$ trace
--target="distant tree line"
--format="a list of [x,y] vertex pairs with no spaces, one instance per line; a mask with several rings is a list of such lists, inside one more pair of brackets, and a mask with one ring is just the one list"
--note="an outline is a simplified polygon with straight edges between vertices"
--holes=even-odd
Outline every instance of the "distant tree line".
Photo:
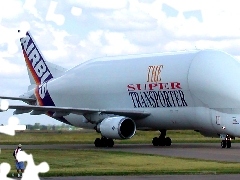
[[54,130],[52,131],[59,130],[69,130],[67,131],[74,130],[78,130],[79,128],[72,126],[62,123],[61,125],[50,125],[52,124],[46,125],[42,125],[39,123],[35,123],[34,125],[28,124],[26,126],[27,130]]

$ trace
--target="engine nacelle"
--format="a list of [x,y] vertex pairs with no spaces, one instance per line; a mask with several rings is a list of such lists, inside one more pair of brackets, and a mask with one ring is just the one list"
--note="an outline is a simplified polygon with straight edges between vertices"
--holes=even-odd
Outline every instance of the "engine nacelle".
[[117,116],[115,117],[109,117],[104,119],[97,127],[97,131],[101,133],[103,137],[114,139],[128,139],[132,137],[135,134],[136,130],[136,126],[135,122],[131,119],[127,117],[121,116]]

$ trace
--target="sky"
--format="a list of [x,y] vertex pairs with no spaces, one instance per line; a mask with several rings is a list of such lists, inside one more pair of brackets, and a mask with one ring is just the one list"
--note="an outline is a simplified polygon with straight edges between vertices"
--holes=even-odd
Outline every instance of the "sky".
[[[239,2],[235,0],[165,0],[9,0],[5,1],[0,1],[0,96],[18,96],[26,92],[29,84],[29,80],[19,41],[19,38],[24,36],[26,31],[29,30],[36,41],[46,60],[68,69],[72,68],[84,62],[98,57],[162,52],[171,51],[183,51],[197,49],[216,49],[224,51],[231,55],[240,60],[240,19]],[[33,124],[36,122],[43,124],[61,124],[61,123],[44,115],[38,116],[33,116],[25,114],[16,116],[20,119],[21,124]],[[7,124],[8,120],[12,115],[13,110],[7,110],[9,111],[0,113],[0,124]],[[10,101],[9,104],[22,104],[22,102],[16,101]]]

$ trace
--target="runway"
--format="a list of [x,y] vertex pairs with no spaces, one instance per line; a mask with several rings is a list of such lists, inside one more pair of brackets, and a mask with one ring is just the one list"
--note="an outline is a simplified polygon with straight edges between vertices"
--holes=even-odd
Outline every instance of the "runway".
[[[167,156],[176,157],[196,159],[209,160],[227,162],[240,162],[240,143],[232,143],[232,148],[228,149],[227,148],[223,149],[221,148],[220,143],[174,143],[169,147],[155,147],[151,145],[147,144],[127,144],[129,145],[123,144],[117,144],[112,148],[97,148],[92,144],[65,144],[43,145],[23,145],[23,149],[67,149],[90,150],[94,150],[99,151],[97,150],[110,151],[120,151],[138,153],[150,154]],[[114,177],[114,179],[118,180],[119,179],[145,179],[149,180],[162,179],[198,179],[200,177],[199,179],[224,179],[228,178],[235,179],[239,179],[240,175],[187,175],[182,176],[176,175],[165,175],[161,176],[128,176],[124,177],[120,176]],[[74,178],[82,180],[95,179],[92,175],[91,177],[65,177],[59,178],[61,177],[53,178],[41,178],[42,180],[47,179],[55,180],[56,179],[61,180],[74,179]],[[0,145],[0,149],[15,149],[17,145]],[[113,177],[105,176],[97,176],[96,179],[105,180],[109,180],[113,178]]]

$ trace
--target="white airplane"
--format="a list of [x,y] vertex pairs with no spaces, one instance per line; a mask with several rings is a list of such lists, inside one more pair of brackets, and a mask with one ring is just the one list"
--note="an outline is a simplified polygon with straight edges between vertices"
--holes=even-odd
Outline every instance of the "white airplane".
[[99,58],[85,62],[67,71],[61,67],[45,61],[32,36],[27,32],[25,37],[20,39],[25,61],[28,69],[31,84],[27,92],[19,97],[11,97],[1,96],[2,99],[20,100],[27,103],[26,105],[10,105],[8,109],[15,109],[14,114],[28,113],[35,115],[45,114],[64,123],[78,127],[94,129],[101,134],[101,138],[96,138],[94,143],[96,147],[112,147],[114,143],[113,139],[128,139],[134,136],[136,129],[143,130],[160,130],[160,136],[152,139],[153,146],[170,146],[172,142],[166,135],[166,130],[195,130],[206,136],[222,138],[221,147],[231,148],[231,138],[240,137],[240,68],[240,63],[231,56],[221,51],[209,50],[200,50],[170,53],[162,53]]

